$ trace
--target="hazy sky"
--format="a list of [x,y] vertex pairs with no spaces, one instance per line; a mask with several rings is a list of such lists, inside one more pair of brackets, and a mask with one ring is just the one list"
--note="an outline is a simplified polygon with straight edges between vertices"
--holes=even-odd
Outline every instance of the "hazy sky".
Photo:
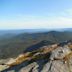
[[71,28],[72,26],[72,0],[0,0],[0,29],[19,29],[23,28],[26,29],[30,28],[28,29],[32,28],[34,29],[35,28]]

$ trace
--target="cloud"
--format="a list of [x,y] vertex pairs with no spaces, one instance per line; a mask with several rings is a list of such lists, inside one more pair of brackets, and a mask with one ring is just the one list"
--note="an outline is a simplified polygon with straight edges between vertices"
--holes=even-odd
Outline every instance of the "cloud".
[[25,16],[21,15],[18,15],[13,19],[14,18],[10,19],[0,20],[0,29],[22,29],[22,28],[26,29],[30,28],[28,29],[32,28],[30,29],[39,28],[46,28],[50,29],[54,28],[52,29],[57,28],[72,28],[72,9],[68,9],[66,10],[65,10],[61,12],[54,14],[53,14],[50,16],[51,15],[47,16],[33,16],[29,15]]
[[60,13],[62,15],[60,16],[68,17],[72,17],[72,9],[67,9],[65,10]]
[[58,18],[53,18],[47,22],[49,23],[47,24],[50,24],[50,27],[57,28],[71,28],[72,26],[72,18],[62,17],[56,17]]
[[56,14],[54,14],[53,18],[52,15],[49,19],[48,17],[48,24],[50,27],[57,28],[72,28],[72,9],[69,9],[65,10]]

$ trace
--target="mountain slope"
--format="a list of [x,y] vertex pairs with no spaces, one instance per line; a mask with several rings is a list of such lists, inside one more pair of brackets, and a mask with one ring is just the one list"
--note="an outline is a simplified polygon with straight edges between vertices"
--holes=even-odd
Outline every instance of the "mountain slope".
[[72,40],[72,32],[63,32],[53,31],[49,31],[51,32],[47,32],[35,33],[24,33],[14,36],[14,37],[1,40],[0,41],[0,59],[5,58],[11,57],[15,57],[19,54],[26,51],[27,49],[33,47],[32,49],[36,49],[34,48],[38,47],[38,43],[42,42],[43,41],[49,41],[53,43],[57,43],[62,42],[68,40]]
[[71,51],[72,46],[72,42],[67,41],[69,42],[66,44],[63,45],[65,46],[60,46],[58,42],[58,44],[53,44],[49,46],[44,46],[41,48],[40,49],[29,52],[23,53],[18,56],[15,58],[12,59],[15,61],[12,62],[11,58],[9,61],[2,65],[3,66],[5,66],[3,67],[7,69],[1,70],[1,72],[71,72],[72,70],[72,49]]

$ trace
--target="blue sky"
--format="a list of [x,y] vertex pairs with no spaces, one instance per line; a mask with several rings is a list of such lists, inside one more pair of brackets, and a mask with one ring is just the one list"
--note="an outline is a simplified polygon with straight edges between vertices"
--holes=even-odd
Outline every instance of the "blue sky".
[[26,29],[30,28],[28,29],[45,28],[71,28],[72,26],[72,0],[0,0],[0,29]]

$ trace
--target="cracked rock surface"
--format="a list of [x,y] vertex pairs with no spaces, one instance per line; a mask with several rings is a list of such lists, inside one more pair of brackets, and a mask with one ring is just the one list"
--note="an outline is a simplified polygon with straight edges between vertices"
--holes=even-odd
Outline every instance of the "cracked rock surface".
[[[71,58],[72,54],[71,48],[69,48],[69,47],[67,44],[63,46],[57,46],[56,48],[50,49],[52,50],[47,49],[49,47],[45,47],[45,50],[44,48],[42,53],[42,49],[39,53],[39,51],[32,53],[34,54],[30,56],[33,57],[28,60],[24,61],[23,62],[19,64],[8,68],[1,71],[2,72],[72,72],[72,56]],[[46,50],[46,53],[45,51]]]

